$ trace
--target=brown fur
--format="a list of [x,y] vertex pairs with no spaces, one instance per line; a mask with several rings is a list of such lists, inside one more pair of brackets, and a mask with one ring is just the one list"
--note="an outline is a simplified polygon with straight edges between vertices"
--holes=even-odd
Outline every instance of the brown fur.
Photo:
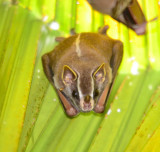
[[[69,101],[72,106],[70,108],[74,108],[79,111],[80,104],[78,100],[74,100],[71,94],[70,90],[75,90],[79,87],[84,97],[89,96],[92,90],[99,87],[100,95],[107,84],[109,86],[114,79],[122,58],[123,50],[122,44],[120,41],[114,40],[105,35],[96,33],[82,33],[79,35],[77,34],[65,39],[56,46],[54,50],[46,54],[42,57],[43,65],[45,73],[50,82],[54,85],[57,90],[63,90],[63,91],[67,97],[67,100],[63,101],[65,102]],[[77,80],[69,85],[64,84],[62,76],[62,72],[65,65],[69,67],[75,72],[77,76]],[[93,74],[103,63],[106,73],[106,75],[103,83],[93,82]],[[102,98],[104,101],[101,101],[101,108],[104,109],[105,104],[105,99],[107,95],[105,92]],[[77,46],[76,46],[78,35],[79,37],[79,48],[80,54],[76,52]],[[102,111],[97,108],[97,112]],[[81,84],[78,84],[78,80],[79,82]],[[63,98],[65,97],[61,97],[61,99]],[[62,100],[63,106],[64,104]],[[94,84],[94,88],[93,87]],[[98,101],[97,102],[98,105]]]

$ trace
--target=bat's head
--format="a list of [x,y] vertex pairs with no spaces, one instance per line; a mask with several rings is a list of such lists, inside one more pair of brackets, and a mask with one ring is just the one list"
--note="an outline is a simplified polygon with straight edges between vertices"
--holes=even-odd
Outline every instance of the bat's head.
[[107,92],[104,93],[106,86],[109,86],[112,80],[112,71],[110,67],[110,66],[105,63],[103,63],[92,69],[87,67],[88,66],[83,67],[79,67],[79,69],[84,69],[78,71],[74,69],[73,70],[70,66],[66,65],[63,66],[62,74],[61,78],[64,85],[63,91],[62,89],[61,92],[65,98],[71,105],[77,109],[77,111],[88,112],[94,110],[94,111],[99,113],[104,111],[104,104],[102,105],[97,104],[101,102],[105,103],[104,102],[106,101],[99,101],[101,100],[105,100],[107,95]]
[[[67,115],[71,117],[76,115],[80,112],[88,112],[93,110],[97,113],[102,113],[105,108],[106,99],[108,96],[111,88],[119,66],[121,62],[123,53],[123,46],[122,42],[115,40],[111,39],[105,35],[92,33],[82,33],[77,36],[73,36],[61,42],[53,51],[43,55],[42,60],[44,71],[48,79],[55,88],[59,96],[60,100]],[[106,26],[105,29],[100,31],[103,33],[106,29]]]

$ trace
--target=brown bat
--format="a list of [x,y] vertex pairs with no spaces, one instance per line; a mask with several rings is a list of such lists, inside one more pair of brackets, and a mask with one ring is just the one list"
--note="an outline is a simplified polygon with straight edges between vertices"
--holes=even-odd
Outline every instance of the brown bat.
[[54,50],[42,56],[42,59],[44,71],[48,79],[55,88],[58,94],[65,111],[67,115],[71,117],[76,115],[80,112],[88,112],[93,110],[97,113],[102,113],[105,108],[106,99],[107,99],[114,80],[119,66],[121,62],[123,53],[123,45],[121,41],[115,40],[112,39],[105,34],[108,27],[106,26],[101,29],[99,33],[84,33],[76,34],[67,38],[57,38],[57,40],[61,42],[54,48]]
[[93,8],[100,12],[104,14],[108,14],[109,15],[118,21],[121,22],[127,26],[132,29],[139,35],[145,34],[146,30],[146,24],[147,22],[143,13],[137,1],[138,0],[87,0]]

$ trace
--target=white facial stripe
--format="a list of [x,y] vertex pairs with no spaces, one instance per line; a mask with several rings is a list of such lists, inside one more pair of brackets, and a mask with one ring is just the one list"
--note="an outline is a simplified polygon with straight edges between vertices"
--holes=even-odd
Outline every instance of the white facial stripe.
[[93,99],[94,86],[94,81],[92,75],[91,76],[91,91],[90,95]]
[[[80,99],[82,99],[84,96],[81,90],[80,85],[81,81],[80,83],[80,74],[78,73],[79,76],[77,80],[77,87]],[[89,94],[93,99],[94,86],[94,81],[92,77],[92,72],[91,75],[91,92]]]
[[84,101],[85,100],[80,100],[80,106],[82,109],[83,111]]
[[[84,95],[82,93],[80,86],[80,77],[78,77],[77,82],[77,86],[79,94],[80,102],[80,107],[83,108],[81,109],[85,111],[84,106]],[[91,109],[90,109],[91,111],[94,107],[93,93],[94,89],[94,81],[92,77],[92,73],[91,76],[91,90],[90,94],[91,98],[90,102],[91,104]]]
[[79,45],[80,43],[80,34],[79,34],[76,40],[76,51],[79,57],[81,56],[81,50]]
[[83,96],[80,88],[80,78],[78,76],[77,83],[77,87],[79,95],[79,97],[81,100]]

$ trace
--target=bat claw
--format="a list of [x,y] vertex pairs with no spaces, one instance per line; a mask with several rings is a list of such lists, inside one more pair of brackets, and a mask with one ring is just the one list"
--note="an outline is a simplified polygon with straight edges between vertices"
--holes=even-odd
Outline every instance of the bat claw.
[[104,26],[99,28],[98,33],[105,35],[106,35],[107,31],[109,28],[109,26],[107,25]]
[[75,32],[75,28],[72,28],[70,31],[70,35],[76,35],[78,33]]

